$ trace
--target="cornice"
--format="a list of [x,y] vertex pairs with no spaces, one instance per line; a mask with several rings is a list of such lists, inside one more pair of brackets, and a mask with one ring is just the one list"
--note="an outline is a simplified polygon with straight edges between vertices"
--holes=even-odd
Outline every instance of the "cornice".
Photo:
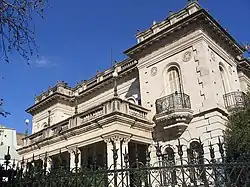
[[[43,106],[44,106],[59,98],[68,102],[70,103],[68,104],[73,106],[75,100],[75,96],[70,96],[60,93],[56,92],[50,95],[49,95],[45,98],[34,105],[28,108],[26,111],[27,112],[31,114],[32,114],[37,110]],[[112,83],[113,82],[112,71],[111,74],[98,82],[88,87],[80,92],[79,93],[78,99],[82,99],[81,98],[86,96],[107,85]],[[132,72],[137,71],[137,66],[136,68],[137,61],[131,60],[127,60],[126,63],[118,63],[119,67],[120,65],[119,75],[118,79],[121,79],[126,76]],[[97,78],[92,78],[93,80],[97,80]],[[74,90],[79,88],[75,87]]]
[[219,56],[232,66],[236,66],[235,58],[231,56],[223,50],[220,46],[216,45],[216,44],[212,39],[207,36],[208,35],[203,34],[203,40],[207,42],[209,48],[219,55]]
[[140,60],[140,63],[138,64],[138,68],[150,67],[159,62],[177,54],[192,47],[195,43],[197,43],[202,40],[202,32],[201,32],[195,31],[197,32],[193,32],[188,38],[182,38],[173,43],[170,44],[159,50],[153,54],[146,57]]
[[[34,143],[30,145],[23,147],[17,150],[20,154],[22,154],[41,149],[41,147],[47,146],[60,142],[60,141],[69,139],[83,134],[87,132],[95,131],[98,129],[102,128],[107,124],[113,123],[114,122],[126,125],[130,125],[131,128],[138,127],[143,130],[149,131],[149,132],[153,130],[153,123],[152,123],[147,120],[139,119],[130,115],[120,112],[116,111],[106,115],[99,117],[101,118],[93,119],[93,120],[75,127],[73,127],[64,131],[60,134],[52,136],[48,138],[43,139],[39,142]],[[38,132],[28,137],[32,137],[43,132]],[[138,124],[135,124],[135,120],[136,122]],[[144,125],[144,129],[143,128],[143,123]]]
[[[90,94],[95,91],[102,87],[104,87],[106,85],[113,83],[113,77],[110,77],[108,78],[104,80],[103,80],[95,85],[92,86],[94,87],[90,87],[85,90],[81,91],[79,94],[79,98],[83,97]],[[119,75],[118,80],[124,77],[130,73],[136,71],[137,71],[136,64],[138,63],[134,64],[134,66],[129,68],[124,71],[119,72]]]
[[50,103],[52,103],[52,101],[57,101],[58,104],[60,100],[60,99],[65,101],[68,102],[70,103],[68,104],[72,104],[73,99],[72,95],[71,97],[63,94],[62,93],[58,93],[56,92],[54,93],[43,100],[40,101],[34,105],[25,110],[28,113],[32,114],[37,110],[42,107],[49,104]]
[[236,42],[236,40],[224,29],[220,26],[218,22],[213,19],[204,9],[202,9],[198,11],[185,18],[166,28],[138,44],[127,50],[124,53],[133,58],[137,59],[136,55],[146,48],[163,39],[170,36],[171,35],[177,31],[187,26],[191,23],[196,22],[198,22],[201,27],[204,27],[205,24],[209,24],[214,33],[216,33],[222,37],[220,38],[237,53],[240,54],[244,51],[244,48]]
[[240,71],[244,73],[247,77],[250,77],[250,60],[244,58],[242,59],[237,61],[237,71],[240,72]]
[[189,35],[188,37],[184,37],[180,39],[175,42],[168,45],[154,53],[151,54],[144,58],[139,61],[138,68],[150,67],[157,63],[177,54],[188,49],[192,47],[197,43],[203,41],[205,41],[210,48],[222,58],[232,66],[236,66],[236,63],[234,59],[228,54],[219,46],[215,44],[213,40],[209,38],[206,34],[200,30],[197,30]]

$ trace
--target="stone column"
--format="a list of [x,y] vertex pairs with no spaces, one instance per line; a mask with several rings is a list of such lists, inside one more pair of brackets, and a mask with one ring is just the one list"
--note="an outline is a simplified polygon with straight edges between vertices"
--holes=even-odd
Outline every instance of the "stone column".
[[107,145],[107,154],[106,152],[107,158],[107,166],[109,169],[113,169],[114,162],[112,161],[114,161],[113,156],[113,143],[112,143],[110,138],[106,138],[108,139],[104,139],[104,140]]
[[[121,169],[121,166],[124,165],[124,161],[123,156],[124,158],[125,151],[125,149],[128,154],[128,147],[129,137],[121,136],[117,135],[113,135],[108,137],[103,138],[105,142],[107,145],[107,166],[110,167],[112,168],[110,169],[114,169],[114,165],[115,165],[114,161],[116,160],[116,169]],[[116,153],[117,159],[114,159],[114,153]]]
[[46,171],[49,172],[50,172],[50,171],[52,167],[52,158],[51,157],[46,154],[48,153],[45,153],[45,154],[41,156],[41,159],[43,163],[42,166],[44,170],[46,166]]
[[112,152],[114,157],[115,151],[117,155],[116,163],[113,164],[116,166],[116,169],[121,169],[121,163],[122,161],[121,150],[122,152],[121,147],[122,137],[118,136],[112,136],[111,139],[113,143],[113,150]]
[[49,173],[51,171],[52,167],[52,158],[51,157],[47,157],[47,161],[46,162],[47,166],[45,167],[48,169],[46,169]]
[[[127,169],[125,168],[129,168],[129,159],[128,154],[129,156],[129,151],[128,144],[130,140],[130,137],[123,137],[121,144],[121,152],[120,152],[122,156],[121,160],[122,168]],[[130,175],[129,171],[125,171],[120,174],[121,176],[121,178],[123,185],[120,186],[129,186],[130,182]]]
[[108,180],[109,186],[121,186],[125,184],[129,183],[129,174],[121,171],[117,172],[115,171],[124,168],[125,168],[124,155],[126,149],[126,153],[128,153],[128,144],[130,137],[119,135],[112,135],[108,137],[103,138],[105,139],[104,140],[107,144],[107,167],[111,170],[113,170],[113,172],[109,174]]
[[76,170],[76,166],[78,171],[81,167],[81,151],[76,147],[73,148],[71,148],[69,149],[70,159],[70,170],[75,172]]

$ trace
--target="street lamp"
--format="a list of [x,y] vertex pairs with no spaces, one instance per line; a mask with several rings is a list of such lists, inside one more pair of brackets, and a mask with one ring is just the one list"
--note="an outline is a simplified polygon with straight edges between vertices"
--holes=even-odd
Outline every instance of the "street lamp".
[[25,122],[26,125],[25,136],[28,136],[28,131],[29,119],[26,119]]
[[118,96],[117,89],[117,82],[118,74],[115,70],[113,73],[114,83],[114,97],[117,97]]
[[75,98],[75,114],[78,114],[78,101],[79,93],[77,90],[74,94]]

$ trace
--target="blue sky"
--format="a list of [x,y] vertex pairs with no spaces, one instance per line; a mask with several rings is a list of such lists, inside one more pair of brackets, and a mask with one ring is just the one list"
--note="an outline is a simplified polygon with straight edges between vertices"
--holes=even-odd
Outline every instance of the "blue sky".
[[[166,18],[170,10],[177,11],[182,8],[187,4],[187,0],[158,0],[152,1],[146,0],[128,0],[124,1],[106,0],[105,1],[99,0],[86,1],[80,0],[50,0],[51,7],[45,11],[45,20],[35,19],[37,43],[40,47],[39,51],[40,59],[33,58],[31,66],[29,66],[19,57],[13,55],[10,65],[0,60],[0,77],[4,77],[0,82],[1,87],[0,92],[0,98],[3,98],[5,102],[4,108],[12,114],[6,118],[0,117],[0,123],[12,128],[16,128],[18,132],[24,132],[25,128],[25,118],[32,119],[24,110],[33,104],[35,94],[39,95],[42,91],[55,84],[57,80],[63,80],[74,86],[79,81],[90,78],[95,75],[97,70],[101,71],[111,66],[110,52],[112,47],[113,55],[113,59],[118,60],[124,59],[123,51],[132,46],[136,43],[135,36],[137,29],[143,30],[151,26],[154,20],[160,21]],[[249,22],[250,14],[250,0],[200,0],[200,4],[214,16],[230,34],[240,42],[250,41],[250,26]]]

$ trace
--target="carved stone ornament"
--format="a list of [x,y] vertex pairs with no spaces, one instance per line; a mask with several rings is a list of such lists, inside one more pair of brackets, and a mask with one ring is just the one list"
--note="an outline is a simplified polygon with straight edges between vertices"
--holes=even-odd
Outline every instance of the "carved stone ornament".
[[125,142],[129,142],[130,141],[130,137],[126,136],[118,135],[114,135],[107,137],[103,138],[104,142],[107,143],[118,142],[122,141]]
[[213,51],[211,51],[210,56],[211,54],[211,58],[214,62],[215,60],[215,56]]
[[151,71],[151,75],[154,76],[157,74],[157,67],[152,67]]
[[191,51],[188,51],[184,53],[183,57],[183,61],[186,62],[187,62],[191,59],[192,55]]

